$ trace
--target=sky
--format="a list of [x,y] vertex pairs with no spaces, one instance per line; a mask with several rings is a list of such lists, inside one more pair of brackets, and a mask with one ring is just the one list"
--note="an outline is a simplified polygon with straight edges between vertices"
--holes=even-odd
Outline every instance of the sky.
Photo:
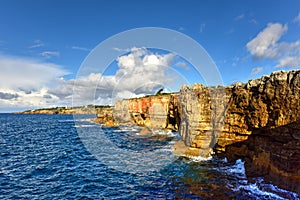
[[[294,0],[246,0],[242,1],[202,0],[155,0],[149,1],[88,0],[0,0],[0,112],[9,112],[48,107],[94,104],[112,104],[119,99],[153,94],[162,87],[167,92],[179,91],[181,83],[190,85],[196,82],[211,85],[203,75],[193,63],[188,54],[169,51],[165,49],[155,48],[140,44],[121,48],[118,43],[111,46],[111,50],[116,52],[115,57],[109,65],[101,66],[102,61],[109,55],[103,49],[103,42],[115,38],[117,34],[130,30],[148,27],[156,27],[166,29],[189,37],[203,48],[205,59],[210,59],[217,70],[211,70],[213,76],[222,77],[222,85],[229,85],[236,82],[245,82],[279,70],[294,70],[300,68],[300,1]],[[98,58],[93,61],[95,66],[89,66],[90,60],[94,57]],[[136,36],[137,40],[145,35]],[[181,42],[174,40],[174,45]],[[208,65],[203,68],[212,69]]]

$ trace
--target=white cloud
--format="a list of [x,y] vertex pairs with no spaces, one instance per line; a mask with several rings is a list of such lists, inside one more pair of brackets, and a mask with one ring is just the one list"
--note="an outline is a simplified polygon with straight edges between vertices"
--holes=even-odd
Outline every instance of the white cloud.
[[277,64],[276,68],[289,67],[293,68],[294,67],[298,67],[300,64],[300,57],[295,57],[287,56],[279,60],[278,65]]
[[32,45],[28,48],[32,49],[44,46],[44,43],[40,40],[35,40],[33,45]]
[[42,86],[50,84],[58,77],[64,76],[69,73],[60,66],[50,63],[16,57],[0,56],[0,64],[1,68],[0,79],[1,80],[0,84],[0,88],[14,89],[15,90],[21,88],[24,90],[39,90]]
[[251,72],[252,77],[253,76],[259,74],[261,71],[262,73],[263,67],[255,67],[257,68],[253,68]]
[[75,50],[87,51],[91,51],[91,49],[84,47],[74,46],[70,47]]
[[0,76],[0,109],[8,108],[17,109],[22,109],[58,106],[72,106],[72,98],[74,101],[74,105],[101,104],[111,104],[120,99],[142,96],[146,94],[153,94],[168,84],[172,84],[176,77],[172,71],[171,66],[175,55],[170,53],[168,54],[158,54],[152,53],[144,48],[132,48],[130,52],[117,58],[118,69],[114,75],[103,75],[99,73],[92,73],[86,76],[82,76],[75,79],[67,80],[61,77],[69,73],[60,66],[28,59],[7,57],[0,57],[0,65],[2,69]]
[[[43,98],[44,95],[47,95],[48,88],[55,87],[58,78],[68,74],[70,74],[60,66],[54,64],[33,60],[17,57],[4,56],[0,56],[0,67],[1,65],[0,82],[0,109],[9,108],[13,109],[29,107],[36,107],[43,106],[43,107],[54,104],[56,102],[50,102]],[[53,96],[53,101],[55,101],[55,96]]]
[[280,42],[282,35],[286,33],[288,29],[288,26],[277,23],[273,24],[269,23],[267,27],[258,34],[255,38],[248,42],[246,46],[251,55],[256,59],[269,59],[273,60],[277,63],[276,68],[284,67],[296,67],[300,65],[300,40],[293,42],[288,43],[286,42]]
[[163,55],[151,53],[146,48],[132,48],[129,54],[124,55],[117,58],[117,64],[119,68],[115,74],[110,76],[104,76],[98,73],[93,73],[88,76],[80,77],[75,80],[64,81],[63,87],[50,91],[51,94],[58,96],[70,95],[70,88],[75,84],[74,96],[75,104],[85,105],[91,103],[95,99],[95,104],[111,104],[120,99],[142,96],[148,94],[154,94],[159,89],[163,87],[167,84],[171,84],[174,79],[172,76],[171,64],[175,55],[173,54],[165,54]]
[[300,26],[300,11],[297,16],[294,18],[293,22],[298,23]]
[[60,53],[56,51],[44,51],[45,52],[41,52],[39,55],[48,59],[48,58],[55,57],[59,57]]
[[248,42],[246,46],[248,50],[254,57],[259,58],[273,58],[277,56],[276,47],[276,45],[278,41],[281,37],[288,29],[287,25],[283,25],[278,23],[273,24],[271,22],[266,28],[257,35],[254,39],[249,42]]

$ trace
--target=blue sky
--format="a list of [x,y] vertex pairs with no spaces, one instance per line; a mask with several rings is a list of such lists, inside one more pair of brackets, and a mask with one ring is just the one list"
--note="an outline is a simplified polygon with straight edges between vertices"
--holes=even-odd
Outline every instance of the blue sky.
[[[243,82],[269,74],[273,71],[299,69],[300,65],[300,2],[295,0],[233,1],[187,1],[166,0],[138,1],[64,0],[46,0],[42,1],[34,0],[0,0],[0,66],[2,70],[0,77],[0,111],[3,112],[44,107],[72,105],[72,84],[76,81],[79,68],[91,51],[101,42],[114,35],[127,30],[144,27],[162,27],[180,32],[192,38],[204,48],[218,68],[225,85],[229,85],[238,81]],[[93,73],[89,76],[81,77],[81,81],[96,84],[99,79],[103,78],[110,87],[104,90],[100,90],[95,102],[106,104],[112,102],[111,94],[106,94],[115,88],[116,77],[125,71],[133,74],[137,71],[128,68],[124,62],[137,61],[141,63],[141,67],[146,67],[144,58],[154,59],[155,63],[166,65],[173,68],[190,79],[188,83],[202,82],[202,78],[190,76],[194,72],[183,68],[191,68],[188,62],[175,56],[171,52],[153,51],[133,48],[125,52],[123,58],[116,58],[116,62],[112,64],[105,75]],[[131,82],[133,78],[137,83],[132,83],[131,87],[115,94],[120,98],[154,92],[158,88],[159,84],[149,88],[138,88],[138,77],[133,76],[125,80]],[[163,79],[167,80],[163,75],[151,79],[151,83]],[[152,71],[144,76],[151,76],[159,71]],[[82,99],[82,104],[89,103],[90,99]],[[177,85],[182,83],[177,81]]]

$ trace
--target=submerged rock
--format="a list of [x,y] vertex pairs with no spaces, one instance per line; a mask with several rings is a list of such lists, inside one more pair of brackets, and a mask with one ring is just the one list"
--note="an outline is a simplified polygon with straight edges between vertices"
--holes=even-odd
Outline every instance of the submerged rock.
[[139,133],[142,135],[152,135],[153,133],[150,128],[146,127],[143,127],[141,131]]

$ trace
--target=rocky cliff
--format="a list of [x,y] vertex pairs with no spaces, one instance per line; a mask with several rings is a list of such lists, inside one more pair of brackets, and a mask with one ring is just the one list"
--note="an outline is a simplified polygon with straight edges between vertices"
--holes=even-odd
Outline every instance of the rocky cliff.
[[180,99],[182,122],[180,128],[180,133],[186,145],[199,149],[199,155],[208,156],[211,152],[220,153],[225,153],[227,158],[231,161],[241,158],[245,161],[245,169],[248,178],[263,176],[266,182],[271,182],[283,188],[294,191],[300,194],[300,121],[300,71],[294,71],[286,72],[280,71],[256,80],[251,80],[245,84],[240,83],[227,87],[208,88],[201,85],[183,86],[179,94]]
[[180,115],[179,111],[180,109],[178,101],[178,94],[160,94],[141,98],[128,99],[116,102],[114,107],[113,114],[114,118],[118,124],[132,124],[140,126],[143,126],[154,129],[178,130],[180,122]]
[[182,86],[179,93],[159,95],[123,100],[116,103],[111,115],[114,120],[114,124],[132,124],[157,129],[178,130],[183,140],[174,146],[176,153],[192,156],[209,156],[215,153],[225,155],[232,161],[241,158],[245,161],[245,167],[248,176],[264,176],[268,180],[284,188],[300,193],[300,152],[299,148],[300,144],[299,126],[300,116],[300,70],[287,72],[279,71],[255,80],[251,80],[246,83],[237,83],[230,86],[206,87],[200,84],[196,84],[192,86]]
[[180,99],[182,122],[180,128],[180,133],[187,146],[199,148],[204,152],[211,152],[212,148],[216,152],[225,152],[225,146],[248,139],[254,130],[264,127],[272,128],[288,124],[300,119],[300,71],[294,71],[286,72],[281,71],[272,73],[270,76],[265,76],[256,80],[250,80],[247,84],[239,83],[226,87],[208,88],[202,85],[184,86],[181,89],[179,95]]

